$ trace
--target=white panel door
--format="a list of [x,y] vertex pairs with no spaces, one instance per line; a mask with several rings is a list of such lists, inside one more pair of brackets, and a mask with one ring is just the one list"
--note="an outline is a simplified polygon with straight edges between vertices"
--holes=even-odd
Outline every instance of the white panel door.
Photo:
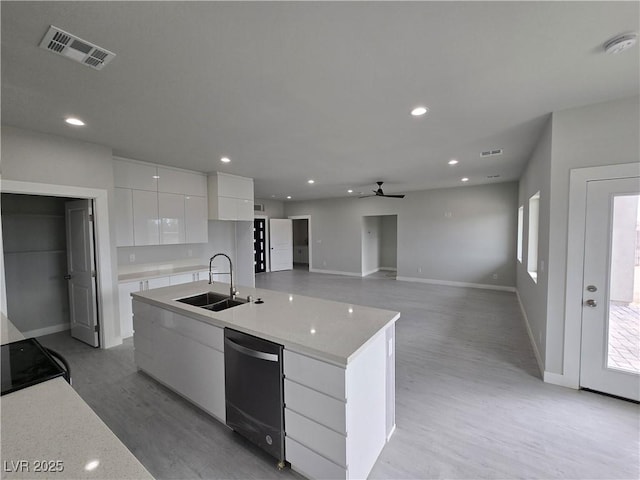
[[158,198],[157,192],[137,190],[132,190],[133,208],[134,245],[138,246],[151,245],[158,245],[159,243]]
[[98,320],[98,314],[96,296],[96,277],[94,251],[94,238],[91,200],[79,200],[65,203],[65,213],[67,237],[67,276],[69,292],[71,335],[75,338],[95,347],[99,347]]
[[587,196],[585,242],[580,386],[634,400],[640,400],[640,248],[638,244],[640,219],[640,185],[638,177],[617,179],[588,181]]
[[185,243],[185,199],[184,195],[168,193],[158,193],[158,208],[160,224],[160,244],[176,244]]
[[288,219],[270,219],[270,261],[271,271],[293,270],[293,245],[292,220]]
[[208,222],[207,201],[206,197],[196,196],[185,196],[185,227],[186,243],[208,243]]

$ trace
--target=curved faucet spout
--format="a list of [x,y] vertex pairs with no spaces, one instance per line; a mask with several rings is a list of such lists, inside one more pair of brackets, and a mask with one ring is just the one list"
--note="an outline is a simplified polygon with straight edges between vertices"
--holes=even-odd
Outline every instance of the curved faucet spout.
[[219,256],[226,257],[229,263],[229,272],[222,272],[218,274],[226,274],[230,275],[230,298],[234,298],[236,293],[235,288],[233,282],[233,267],[231,259],[227,254],[221,253],[217,253],[211,257],[209,263],[209,284],[213,284],[212,277],[212,263],[215,258]]

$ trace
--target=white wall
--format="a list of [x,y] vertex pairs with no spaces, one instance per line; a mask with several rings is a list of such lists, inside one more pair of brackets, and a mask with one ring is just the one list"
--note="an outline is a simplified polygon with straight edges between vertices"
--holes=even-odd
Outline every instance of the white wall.
[[365,276],[378,271],[380,267],[381,245],[381,225],[382,221],[380,216],[366,216],[362,218],[362,275]]
[[515,253],[517,214],[517,183],[509,182],[488,185],[459,187],[407,193],[405,199],[375,198],[360,199],[348,198],[286,203],[285,210],[286,215],[312,215],[313,256],[311,268],[315,270],[335,271],[358,276],[362,273],[362,216],[397,215],[398,276],[420,280],[429,280],[515,287]]
[[[527,199],[539,189],[541,193],[540,202],[538,284],[533,283],[522,265],[518,265],[518,276],[517,287],[533,334],[535,346],[539,351],[545,378],[563,374],[564,345],[568,341],[579,344],[579,339],[565,339],[565,307],[567,301],[582,302],[581,298],[566,298],[567,252],[571,246],[567,244],[568,230],[569,178],[571,169],[579,168],[640,162],[640,97],[636,96],[552,113],[552,118],[544,132],[521,178],[519,185],[519,202],[525,205],[525,229],[527,224]],[[580,333],[571,332],[572,336]]]
[[[107,198],[108,220],[107,227],[114,224],[112,151],[108,147],[30,131],[3,124],[1,134],[1,164],[3,185],[8,180],[46,185],[80,187],[105,191]],[[107,347],[120,343],[120,330],[118,318],[117,265],[115,229],[109,230],[109,242],[100,246],[105,258],[109,258],[109,265],[101,265],[109,274],[110,282],[100,279],[104,304],[102,310],[106,318],[102,319],[105,330],[104,342]]]
[[[530,336],[533,342],[540,369],[544,371],[545,350],[547,331],[548,260],[549,242],[549,223],[550,183],[552,140],[552,119],[551,116],[522,175],[519,184],[519,191],[518,206],[524,206],[522,245],[522,263],[516,261],[517,279],[517,289],[522,306],[525,312]],[[529,198],[540,191],[538,230],[538,268],[537,283],[532,279],[527,270],[528,261],[529,215]]]
[[380,268],[393,270],[397,268],[397,215],[386,215],[381,217],[381,234],[380,257]]
[[[569,178],[570,170],[575,168],[640,162],[640,96],[635,96],[553,113],[553,131],[551,173],[551,197],[549,225],[549,260],[548,309],[546,359],[545,367],[547,371],[560,374],[563,372],[565,291],[567,252],[567,236],[569,193]],[[571,299],[571,301],[581,301],[581,299]]]
[[255,204],[263,204],[265,208],[264,212],[254,212],[258,214],[267,216],[271,218],[286,218],[284,215],[284,202],[276,200],[258,199],[257,197],[254,201]]

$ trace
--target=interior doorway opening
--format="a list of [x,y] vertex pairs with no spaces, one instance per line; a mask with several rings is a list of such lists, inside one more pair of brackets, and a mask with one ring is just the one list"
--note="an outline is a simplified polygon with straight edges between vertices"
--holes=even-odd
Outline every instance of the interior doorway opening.
[[294,269],[309,271],[310,264],[309,259],[309,218],[292,218],[293,242],[293,263]]
[[[75,338],[87,341],[78,337],[78,326],[83,330],[90,328],[90,346],[100,347],[97,319],[98,314],[95,251],[95,242],[92,221],[90,226],[86,221],[81,225],[74,212],[74,221],[68,222],[67,206],[73,202],[87,204],[87,211],[93,213],[92,200],[66,197],[10,193],[2,193],[1,200],[2,239],[7,313],[9,318],[26,337],[38,337],[68,330]],[[70,261],[76,268],[81,260],[88,268],[87,288],[83,290],[70,274]],[[91,255],[77,253],[78,239],[83,241]],[[87,308],[78,309],[81,305]]]
[[374,216],[364,216],[362,223],[362,277],[395,279],[397,274],[397,215],[378,215]]

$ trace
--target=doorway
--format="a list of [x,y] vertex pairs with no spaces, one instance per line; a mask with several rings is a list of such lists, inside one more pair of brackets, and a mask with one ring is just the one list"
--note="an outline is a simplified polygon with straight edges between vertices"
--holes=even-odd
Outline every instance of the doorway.
[[293,263],[294,269],[299,269],[307,271],[309,270],[309,220],[305,218],[292,219],[293,241]]
[[92,222],[89,218],[92,200],[36,195],[3,193],[1,198],[2,210],[3,256],[8,316],[26,337],[36,337],[71,329],[72,336],[95,347],[99,346],[97,319],[94,243]]
[[582,321],[582,340],[580,374],[580,386],[586,388],[640,401],[640,283],[640,187],[637,177],[587,181],[585,244],[583,269],[584,273]]
[[362,277],[377,278],[395,279],[397,272],[397,215],[377,215],[375,216],[364,216],[362,220],[362,242],[361,247],[362,261]]

